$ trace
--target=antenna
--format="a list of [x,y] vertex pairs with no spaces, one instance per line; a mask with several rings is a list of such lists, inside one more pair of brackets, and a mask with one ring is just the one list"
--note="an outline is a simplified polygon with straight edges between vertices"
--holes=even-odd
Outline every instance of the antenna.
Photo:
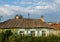
[[30,18],[30,14],[28,12],[28,18]]

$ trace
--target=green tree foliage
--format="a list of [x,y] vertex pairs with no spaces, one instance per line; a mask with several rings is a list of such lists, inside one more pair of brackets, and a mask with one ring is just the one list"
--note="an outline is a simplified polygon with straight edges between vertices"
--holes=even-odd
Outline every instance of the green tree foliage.
[[0,40],[3,42],[9,42],[9,38],[13,33],[12,34],[11,30],[7,30],[7,31],[0,33]]
[[1,20],[3,16],[0,16],[0,22]]
[[11,32],[11,30],[7,30],[6,32],[5,30],[5,41],[8,41],[10,36],[14,33]]
[[0,42],[4,42],[5,38],[4,37],[4,32],[1,32],[0,35]]
[[24,17],[21,15],[19,15],[19,18],[22,19]]

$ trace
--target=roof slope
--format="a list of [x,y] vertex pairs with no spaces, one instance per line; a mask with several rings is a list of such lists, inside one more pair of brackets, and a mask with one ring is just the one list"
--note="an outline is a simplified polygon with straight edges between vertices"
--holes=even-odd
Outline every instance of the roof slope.
[[55,28],[51,26],[44,22],[41,22],[40,19],[10,19],[10,20],[0,23],[0,28],[33,28],[37,27],[35,28],[42,27],[46,27]]

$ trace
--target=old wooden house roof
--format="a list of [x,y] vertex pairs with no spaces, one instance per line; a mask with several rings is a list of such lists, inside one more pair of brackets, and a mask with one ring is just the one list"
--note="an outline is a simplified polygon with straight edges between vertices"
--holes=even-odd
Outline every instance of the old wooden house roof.
[[7,29],[12,28],[35,28],[46,27],[56,29],[55,27],[51,26],[48,24],[44,22],[40,22],[42,21],[39,19],[12,19],[8,20],[4,22],[0,23],[0,28],[9,28]]

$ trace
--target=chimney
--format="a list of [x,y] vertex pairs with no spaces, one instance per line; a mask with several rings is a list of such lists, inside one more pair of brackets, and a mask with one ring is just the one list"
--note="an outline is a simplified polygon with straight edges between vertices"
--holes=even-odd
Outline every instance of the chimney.
[[44,22],[44,16],[41,16],[40,20],[42,21],[40,22]]
[[19,19],[19,16],[17,15],[16,14],[15,19]]

